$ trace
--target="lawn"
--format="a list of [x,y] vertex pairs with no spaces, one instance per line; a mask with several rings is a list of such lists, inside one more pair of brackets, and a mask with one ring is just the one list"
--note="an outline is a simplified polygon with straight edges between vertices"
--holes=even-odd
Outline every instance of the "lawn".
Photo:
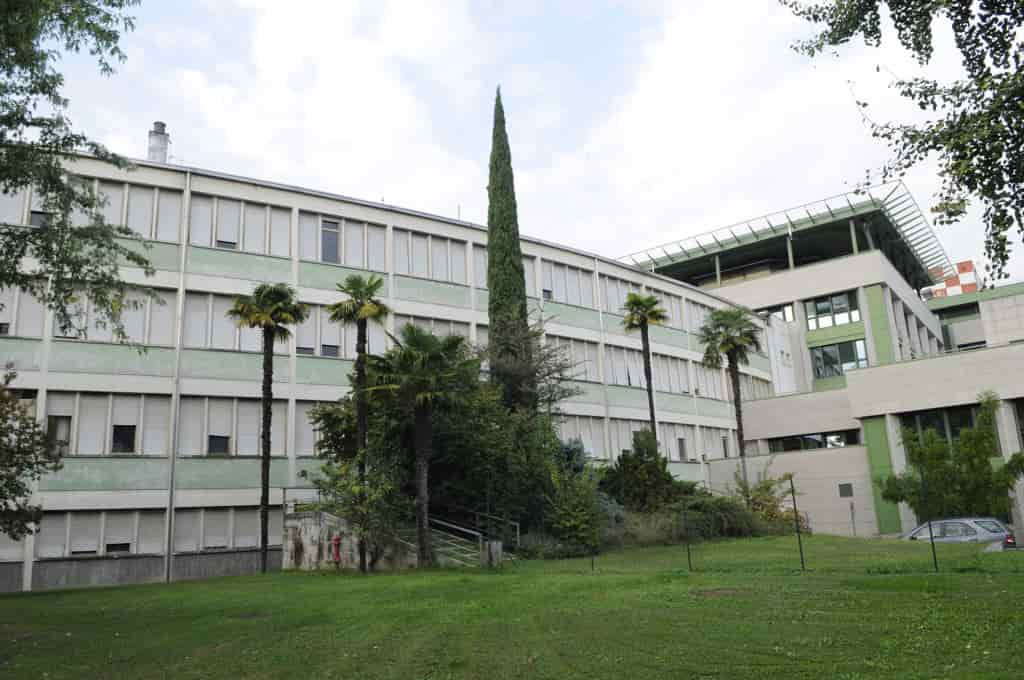
[[465,570],[373,575],[288,573],[183,583],[0,596],[0,678],[351,678],[355,679],[572,678],[1021,678],[1020,641],[1024,635],[1024,553],[981,553],[974,546],[939,546],[940,574],[933,574],[927,544],[814,536],[805,541],[808,571],[801,574],[795,540],[789,537],[715,542],[694,548],[695,573],[688,572],[685,546],[624,550],[590,559],[524,563],[496,572]]

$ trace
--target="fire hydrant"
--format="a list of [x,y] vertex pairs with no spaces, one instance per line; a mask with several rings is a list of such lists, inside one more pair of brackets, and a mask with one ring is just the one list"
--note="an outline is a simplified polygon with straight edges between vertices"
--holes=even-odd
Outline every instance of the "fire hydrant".
[[332,549],[332,560],[334,561],[336,569],[340,568],[340,560],[341,562],[340,549],[341,539],[340,535],[336,535],[331,539]]

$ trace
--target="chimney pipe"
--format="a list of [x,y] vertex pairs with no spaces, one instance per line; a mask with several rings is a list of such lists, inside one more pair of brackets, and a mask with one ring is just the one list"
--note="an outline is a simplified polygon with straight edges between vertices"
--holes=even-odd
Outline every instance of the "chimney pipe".
[[148,134],[148,149],[147,160],[161,163],[167,163],[167,158],[169,141],[169,136],[166,131],[166,124],[160,120],[153,123],[153,128]]

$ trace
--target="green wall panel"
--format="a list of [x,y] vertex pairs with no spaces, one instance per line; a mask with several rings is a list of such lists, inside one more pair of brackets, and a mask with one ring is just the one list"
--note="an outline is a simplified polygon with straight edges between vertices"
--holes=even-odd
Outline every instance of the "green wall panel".
[[731,403],[725,401],[715,400],[698,397],[696,398],[697,412],[700,415],[723,418],[733,418]]
[[[261,461],[258,457],[234,458],[204,457],[202,458],[179,458],[176,463],[176,489],[223,489],[260,488]],[[288,470],[288,459],[281,457],[274,457],[271,462],[270,487],[289,487]]]
[[770,374],[771,370],[770,360],[766,355],[759,353],[750,353],[748,356],[749,362],[749,366]]
[[471,304],[471,291],[469,287],[457,284],[435,281],[419,278],[395,275],[394,280],[395,289],[394,297],[406,300],[426,303],[469,308]]
[[668,462],[668,469],[674,478],[680,480],[697,482],[701,482],[705,481],[701,466],[699,463],[691,463],[671,462]]
[[689,395],[683,395],[671,393],[658,392],[656,396],[656,404],[658,410],[667,412],[692,414],[696,413],[696,409],[693,397]]
[[806,341],[809,348],[836,343],[861,339],[865,338],[865,332],[864,325],[862,321],[851,323],[824,329],[819,329],[807,332]]
[[166,377],[174,377],[175,350],[169,348],[157,347],[148,347],[143,354],[132,346],[110,343],[95,343],[79,341],[63,341],[55,340],[51,347],[49,365],[49,370],[60,372],[75,372],[104,373]]
[[477,289],[475,291],[475,298],[474,307],[476,310],[487,311],[489,304],[489,294],[487,290]]
[[[375,273],[366,270],[350,268],[338,265],[324,263],[300,262],[298,272],[299,285],[304,287],[335,290],[337,285],[350,275],[358,275],[366,278]],[[388,296],[388,281],[387,276],[379,274],[384,280],[381,296]]]
[[[544,318],[552,323],[575,327],[584,328],[596,331],[601,331],[601,315],[595,310],[582,307],[548,301],[544,303],[543,312]],[[607,317],[605,323],[609,323]]]
[[824,378],[817,378],[812,381],[812,391],[816,392],[843,389],[845,388],[847,384],[845,375],[841,375]]
[[868,312],[872,329],[872,340],[877,358],[877,364],[893,363],[895,359],[890,321],[885,299],[886,291],[881,285],[873,285],[865,288],[865,292],[868,305]]
[[[259,353],[216,350],[183,349],[181,355],[181,375],[187,377],[262,382],[262,357]],[[274,355],[274,382],[289,382],[289,361],[287,356]]]
[[[149,249],[145,248],[141,242],[135,240],[118,238],[118,243],[126,248],[147,258],[155,269],[167,271],[180,271],[180,246],[176,244],[148,241]],[[124,257],[119,259],[120,264],[132,266]]]
[[149,457],[138,457],[80,458],[69,456],[63,459],[64,466],[60,471],[44,476],[40,482],[40,491],[67,491],[138,490],[167,489],[168,462],[166,458]]
[[678,329],[661,326],[652,326],[650,329],[650,338],[652,343],[657,343],[674,346],[685,349],[689,349],[689,334],[685,331]]
[[301,475],[302,472],[306,471],[310,478],[315,478],[320,476],[320,471],[324,461],[316,458],[305,457],[296,459],[296,478],[294,486],[309,488],[313,487],[311,479],[304,479]]
[[897,505],[882,499],[881,492],[878,484],[879,480],[893,474],[893,469],[886,422],[884,415],[862,419],[862,423],[873,492],[878,531],[884,534],[899,533],[902,529]]
[[575,396],[567,398],[565,402],[600,404],[604,404],[605,393],[603,384],[599,383],[580,381],[572,381],[572,386],[582,391],[581,393]]
[[214,276],[221,276],[259,281],[291,282],[291,263],[290,259],[191,246],[188,253],[186,267],[189,272]]
[[41,362],[42,341],[24,338],[8,337],[1,337],[0,342],[0,366],[9,362],[14,364],[14,368],[20,370],[38,370]]
[[639,338],[639,332],[628,332],[623,328],[622,324],[624,317],[617,314],[605,312],[603,315],[604,329],[607,334],[614,334],[629,337],[634,337]]
[[610,407],[620,407],[648,409],[646,390],[640,388],[636,388],[614,385],[606,385],[607,402]]
[[355,362],[330,358],[299,356],[297,360],[296,373],[296,382],[301,384],[324,385],[335,385],[345,387],[349,386],[349,377]]

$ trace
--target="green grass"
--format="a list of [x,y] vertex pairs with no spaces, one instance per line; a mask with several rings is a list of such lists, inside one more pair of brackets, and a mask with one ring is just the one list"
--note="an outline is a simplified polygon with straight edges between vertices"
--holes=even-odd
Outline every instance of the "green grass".
[[941,574],[932,574],[927,544],[814,536],[805,542],[809,572],[801,574],[794,538],[751,539],[704,544],[694,549],[695,573],[688,573],[685,546],[625,550],[597,557],[593,573],[590,559],[525,563],[497,572],[465,570],[373,575],[288,573],[184,583],[0,596],[0,678],[352,678],[356,679],[569,678],[1018,678],[1024,671],[1017,651],[1024,632],[1024,552],[981,554],[974,546],[939,546]]

